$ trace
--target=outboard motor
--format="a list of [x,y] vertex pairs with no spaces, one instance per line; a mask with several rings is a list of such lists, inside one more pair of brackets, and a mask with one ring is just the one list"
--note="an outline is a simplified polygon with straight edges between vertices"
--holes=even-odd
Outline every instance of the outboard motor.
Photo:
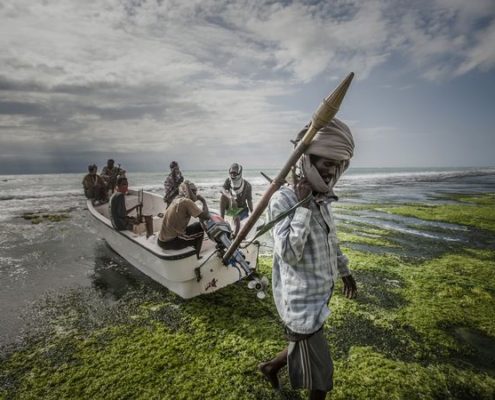
[[[211,218],[206,223],[206,232],[209,238],[217,243],[217,248],[222,255],[231,243],[231,236],[232,232],[230,224],[223,220],[219,215],[211,214]],[[232,256],[231,260],[229,260],[229,264],[235,263],[241,267],[248,276],[253,272],[253,270],[245,259],[244,255],[237,249]]]
[[[210,213],[210,219],[205,224],[205,230],[209,238],[217,243],[217,248],[222,258],[227,248],[229,248],[232,241],[231,238],[232,230],[230,224],[218,215]],[[251,280],[247,286],[251,289],[256,289],[258,298],[263,299],[266,295],[264,292],[268,284],[268,279],[265,277],[260,278],[252,276],[254,270],[246,259],[242,252],[238,249],[236,249],[229,261],[229,265],[238,266],[245,272],[246,276],[250,276]]]

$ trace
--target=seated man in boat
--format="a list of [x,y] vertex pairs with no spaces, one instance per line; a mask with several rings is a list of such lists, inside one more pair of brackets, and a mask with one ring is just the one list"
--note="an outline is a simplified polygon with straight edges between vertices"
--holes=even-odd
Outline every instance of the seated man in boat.
[[238,232],[240,225],[240,221],[248,217],[250,212],[253,210],[252,195],[252,189],[251,184],[242,177],[242,166],[234,162],[229,169],[229,177],[225,180],[220,200],[220,214],[222,218],[224,218],[226,210],[235,209],[236,213],[234,216],[235,234]]
[[177,161],[172,161],[170,164],[170,173],[167,177],[164,183],[164,187],[165,191],[164,200],[168,207],[177,196],[179,192],[179,186],[184,180],[183,176],[179,168]]
[[121,176],[125,176],[126,171],[119,167],[115,167],[114,164],[115,163],[113,159],[109,159],[106,166],[102,170],[101,176],[105,181],[107,185],[107,189],[112,193],[114,192],[118,177]]
[[128,181],[126,177],[119,176],[116,181],[117,189],[110,199],[109,206],[112,225],[117,230],[132,230],[133,224],[137,222],[136,218],[128,216],[128,214],[143,204],[139,204],[129,209],[126,208],[125,200],[125,196],[128,191]]
[[100,175],[97,174],[97,167],[94,163],[88,166],[88,173],[83,179],[82,184],[84,189],[84,193],[87,199],[91,199],[93,202],[97,202],[102,203],[107,201],[107,195],[106,186],[105,182]]
[[[188,226],[191,217],[197,217],[203,220],[209,219],[208,207],[205,200],[201,195],[197,194],[197,187],[191,182],[187,180],[180,184],[178,197],[174,199],[165,212],[161,229],[157,241],[159,246],[168,250],[178,250],[191,246],[195,248],[197,258],[200,259],[200,253],[202,245],[204,233],[202,226],[198,221]],[[195,204],[197,200],[201,201],[203,205],[202,209]]]

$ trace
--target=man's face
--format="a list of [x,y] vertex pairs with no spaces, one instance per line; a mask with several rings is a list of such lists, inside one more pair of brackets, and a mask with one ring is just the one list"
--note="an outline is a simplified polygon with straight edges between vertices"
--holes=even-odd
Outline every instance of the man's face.
[[334,176],[336,175],[337,170],[341,163],[341,161],[320,157],[318,157],[313,164],[322,178],[326,184],[329,184]]
[[111,168],[109,169],[113,168],[114,164],[114,162],[112,161],[108,161],[107,164],[108,168]]
[[94,175],[92,176],[96,175],[97,171],[97,169],[95,168],[89,170],[90,175]]
[[126,181],[122,181],[118,186],[118,191],[123,193],[127,193],[128,191],[128,182]]
[[239,173],[237,168],[234,168],[229,170],[229,175],[232,179],[236,179],[238,177]]
[[192,201],[197,201],[197,188],[194,186],[190,186],[191,198]]

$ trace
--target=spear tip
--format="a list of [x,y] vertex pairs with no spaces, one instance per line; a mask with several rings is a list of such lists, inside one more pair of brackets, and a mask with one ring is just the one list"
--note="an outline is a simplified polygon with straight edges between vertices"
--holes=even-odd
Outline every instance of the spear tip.
[[[325,98],[313,115],[312,122],[312,126],[316,132],[322,127],[329,123],[338,111],[343,100],[354,76],[354,72],[351,72],[330,95]],[[308,146],[313,136],[310,135],[308,131],[302,141]]]
[[339,109],[343,99],[354,77],[354,72],[350,72],[348,75],[330,95],[326,99],[325,97],[325,102],[332,104],[333,107]]

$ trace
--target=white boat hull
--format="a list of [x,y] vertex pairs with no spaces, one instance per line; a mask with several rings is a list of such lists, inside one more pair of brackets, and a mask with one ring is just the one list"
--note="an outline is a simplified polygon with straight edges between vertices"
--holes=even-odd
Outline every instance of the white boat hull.
[[[145,233],[136,233],[129,231],[118,231],[114,229],[108,216],[108,203],[94,207],[88,200],[88,208],[93,218],[98,235],[103,238],[113,250],[146,275],[169,289],[183,298],[191,298],[203,294],[210,293],[242,279],[248,275],[243,269],[237,266],[225,266],[216,248],[216,243],[205,237],[201,253],[202,258],[198,260],[192,247],[178,251],[164,250],[156,244],[161,220],[157,215],[165,211],[165,206],[161,197],[152,193],[145,192],[143,214],[153,215],[154,229],[154,234],[147,239]],[[256,269],[258,252],[258,244],[252,244],[242,251],[252,270]],[[136,192],[131,191],[126,198],[126,207],[129,208],[138,202]]]

